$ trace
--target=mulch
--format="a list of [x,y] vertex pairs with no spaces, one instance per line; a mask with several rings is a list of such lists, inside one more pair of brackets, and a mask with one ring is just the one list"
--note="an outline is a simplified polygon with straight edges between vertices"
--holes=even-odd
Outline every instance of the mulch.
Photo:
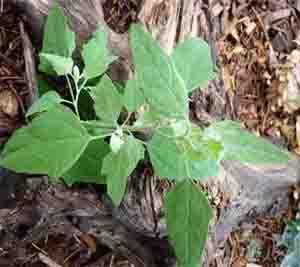
[[[299,5],[285,0],[242,1],[225,1],[226,3],[233,2],[231,8],[224,13],[224,33],[217,42],[221,74],[227,90],[228,101],[227,105],[230,110],[230,115],[233,120],[241,121],[249,130],[258,135],[265,136],[278,145],[288,149],[299,155],[300,139],[299,130],[299,105],[295,99],[299,99],[299,82],[297,75],[299,68],[298,62],[299,44],[297,40],[300,34]],[[294,219],[296,215],[297,205],[290,197],[290,201],[286,200],[286,206],[282,213],[274,216],[267,215],[263,218],[258,218],[254,221],[241,225],[241,229],[233,234],[227,244],[227,255],[230,259],[230,266],[241,267],[254,262],[258,266],[278,266],[285,253],[278,245],[281,234],[287,222]],[[220,7],[218,2],[215,6],[217,12]],[[295,188],[291,188],[291,196],[295,190]]]
[[20,33],[19,16],[11,5],[7,1],[0,12],[0,146],[20,124],[24,110],[23,104],[24,102],[24,96],[27,90],[25,75],[24,77],[25,70],[23,54],[22,41]]

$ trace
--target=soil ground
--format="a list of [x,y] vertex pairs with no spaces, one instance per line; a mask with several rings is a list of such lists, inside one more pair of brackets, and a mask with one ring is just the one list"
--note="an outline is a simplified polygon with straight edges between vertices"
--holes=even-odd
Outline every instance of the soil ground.
[[[287,1],[252,1],[250,7],[241,1],[230,8],[226,24],[225,33],[218,41],[218,52],[221,64],[220,70],[230,96],[228,102],[230,117],[245,123],[246,127],[255,133],[269,137],[271,141],[288,148],[295,153],[299,153],[299,141],[297,137],[297,120],[300,110],[291,108],[280,87],[284,74],[285,67],[289,60],[289,56],[298,46],[293,40],[297,38],[299,28],[299,16],[287,12]],[[96,242],[92,236],[84,234],[71,236],[64,232],[65,228],[48,231],[48,235],[37,243],[20,241],[25,240],[31,229],[40,219],[33,212],[39,188],[49,186],[43,179],[28,179],[26,183],[20,181],[20,177],[12,175],[10,183],[2,181],[0,176],[0,265],[4,267],[30,266],[34,267],[51,266],[49,260],[54,259],[58,266],[134,266],[124,258]],[[27,93],[22,44],[19,23],[19,14],[7,0],[0,11],[0,146],[8,139],[12,132],[24,122],[24,99]],[[251,266],[250,262],[265,267],[279,266],[286,251],[278,246],[278,240],[288,222],[298,216],[298,198],[294,197],[300,189],[296,184],[291,190],[281,213],[259,217],[255,221],[242,223],[240,230],[232,234],[224,249],[229,261],[229,266],[236,267]],[[118,32],[125,32],[131,23],[137,21],[138,6],[134,0],[111,1],[107,0],[104,4],[105,18],[111,28]],[[203,116],[203,107],[191,105],[195,118]],[[262,14],[270,12],[268,30],[261,24]],[[214,196],[212,202],[219,209],[223,204],[215,200],[223,196]],[[97,196],[97,191],[84,188],[92,195]],[[192,101],[196,102],[200,94],[195,94]],[[2,223],[9,227],[2,230]],[[203,103],[209,105],[209,99],[206,99]],[[16,212],[19,217],[15,217]],[[219,266],[216,261],[215,266]]]

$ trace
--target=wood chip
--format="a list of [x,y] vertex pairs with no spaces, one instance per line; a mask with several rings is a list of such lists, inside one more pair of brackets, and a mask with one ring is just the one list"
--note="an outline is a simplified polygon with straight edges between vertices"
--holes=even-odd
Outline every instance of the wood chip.
[[41,253],[39,253],[38,256],[41,261],[46,265],[49,267],[62,267],[62,266],[58,264],[51,259],[47,256]]
[[5,113],[3,114],[7,115],[12,118],[16,117],[18,115],[19,105],[16,95],[10,90],[2,90],[4,91],[0,91],[0,112]]
[[246,24],[246,33],[249,35],[254,31],[256,27],[256,23],[252,21]]
[[272,24],[277,21],[280,20],[284,19],[290,16],[291,14],[291,9],[289,8],[285,9],[284,9],[273,12],[268,16],[268,21],[271,25]]
[[222,13],[224,9],[222,5],[220,3],[216,3],[212,8],[211,13],[213,18],[218,16]]

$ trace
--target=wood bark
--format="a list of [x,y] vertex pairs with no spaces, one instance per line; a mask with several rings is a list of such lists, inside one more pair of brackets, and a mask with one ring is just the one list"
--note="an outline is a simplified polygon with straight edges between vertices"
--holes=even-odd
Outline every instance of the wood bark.
[[[250,213],[265,213],[272,203],[279,198],[286,195],[290,186],[299,181],[300,162],[298,158],[294,158],[285,166],[278,166],[270,167],[245,165],[233,162],[224,162],[221,173],[218,177],[211,179],[208,183],[219,187],[230,196],[231,200],[226,210],[222,211],[219,221],[212,227],[210,242],[208,246],[206,265],[215,255],[217,247],[223,244],[229,235]],[[126,254],[139,266],[139,261],[134,256],[145,258],[145,266],[154,266],[150,254],[154,251],[146,244],[139,241],[141,236],[155,240],[162,240],[157,237],[165,237],[165,226],[158,218],[157,214],[162,204],[161,196],[154,189],[155,183],[153,179],[149,182],[149,177],[133,177],[130,183],[128,193],[121,207],[114,211],[119,222],[117,233],[118,237],[111,234],[111,227],[115,227],[115,221],[102,215],[93,217],[88,216],[89,223],[84,225],[94,224],[91,228],[86,230],[98,229],[99,233],[93,232],[100,241],[114,249],[120,250]],[[209,42],[212,49],[212,56],[218,65],[216,46],[216,40],[223,30],[222,20],[214,12],[214,7],[210,1],[194,0],[187,1],[181,0],[143,0],[141,4],[139,19],[160,43],[167,53],[171,52],[175,45],[189,36],[201,36]],[[116,79],[121,77],[125,78],[131,76],[131,53],[129,47],[128,34],[117,34],[110,29],[104,21],[101,0],[60,0],[56,1],[64,8],[65,13],[71,20],[71,26],[77,34],[79,45],[90,36],[99,24],[109,33],[109,46],[115,54],[121,58],[122,62],[115,75]],[[15,4],[23,11],[28,26],[31,30],[33,39],[41,41],[43,20],[53,2],[52,0],[14,0]],[[221,113],[220,117],[226,117],[223,81],[219,79],[210,83],[206,94],[218,95],[223,97],[222,105],[216,105],[220,111],[202,109],[206,115],[206,119],[210,121],[215,119],[212,114]],[[159,266],[171,266],[175,262],[171,260]],[[134,236],[124,230],[122,225],[129,227]],[[127,244],[123,242],[121,246],[115,245],[121,240],[126,240]],[[217,102],[219,98],[213,98],[213,102]],[[169,252],[165,254],[172,260]],[[99,225],[95,226],[95,220]],[[74,203],[78,200],[73,198]],[[127,232],[122,236],[123,231]]]

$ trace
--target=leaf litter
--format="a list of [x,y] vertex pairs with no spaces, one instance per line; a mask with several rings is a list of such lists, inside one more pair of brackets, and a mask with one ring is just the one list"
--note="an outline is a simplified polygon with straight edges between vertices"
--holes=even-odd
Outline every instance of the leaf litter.
[[[300,86],[299,72],[300,68],[299,23],[297,14],[300,3],[291,6],[286,0],[275,1],[271,0],[255,1],[240,1],[225,1],[226,3],[233,2],[228,13],[218,8],[218,15],[223,19],[224,33],[217,41],[220,60],[220,70],[228,95],[232,96],[230,101],[227,105],[234,120],[243,122],[246,127],[255,134],[268,137],[272,142],[288,149],[299,155],[300,151]],[[293,196],[299,194],[299,186],[295,185],[291,190],[289,200],[287,199],[277,213],[270,213],[249,222],[242,223],[239,230],[233,233],[225,248],[224,254],[229,258],[228,266],[245,267],[279,266],[286,252],[283,248],[278,245],[278,241],[283,232],[286,223],[300,216],[298,212],[299,204],[299,197],[295,200]],[[274,204],[274,211],[278,207]],[[217,262],[215,266],[219,266]]]

